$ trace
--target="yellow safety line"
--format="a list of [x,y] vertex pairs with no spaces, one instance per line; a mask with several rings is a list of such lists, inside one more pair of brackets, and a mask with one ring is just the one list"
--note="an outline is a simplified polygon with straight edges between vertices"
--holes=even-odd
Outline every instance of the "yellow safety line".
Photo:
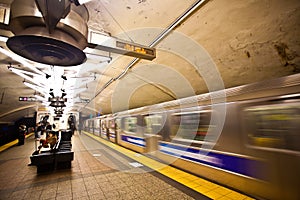
[[[0,148],[0,152],[1,152],[17,144],[18,144],[18,139],[14,140],[6,144],[1,146]],[[27,138],[33,135],[35,133],[31,133],[27,135],[24,137]]]
[[110,142],[99,137],[84,131],[83,132],[87,135],[91,137],[105,145],[116,150],[129,157],[154,170],[192,189],[212,199],[228,200],[239,199],[247,200],[254,199],[245,195],[229,189],[193,175],[178,169],[165,164],[161,163],[143,155],[130,150]]

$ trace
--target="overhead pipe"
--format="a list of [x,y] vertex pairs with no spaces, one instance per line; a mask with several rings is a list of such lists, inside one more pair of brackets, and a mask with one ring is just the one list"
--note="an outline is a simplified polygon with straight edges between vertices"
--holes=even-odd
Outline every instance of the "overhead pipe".
[[[193,4],[182,14],[173,22],[163,31],[147,46],[152,47],[150,48],[154,47],[163,39],[179,24],[183,21],[193,12],[207,0],[198,0]],[[132,66],[133,66],[141,59],[135,58],[129,63],[123,72],[121,72],[121,74],[114,79],[116,80],[122,78]]]
[[46,96],[48,95],[47,91],[44,90],[44,88],[33,84],[25,81],[23,81],[24,85],[25,85],[30,88],[41,93],[42,94]]
[[209,0],[198,0],[192,5],[181,15],[172,23],[163,31],[162,31],[152,43],[150,43],[149,47],[153,47],[155,46],[165,37],[178,25],[183,21],[193,12],[200,6],[204,4],[204,3]]
[[[163,31],[149,44],[149,47],[154,47],[168,35],[171,31],[175,29],[175,27],[179,25],[182,22],[193,12],[206,2],[209,0],[199,0],[194,3],[183,13]],[[116,77],[109,80],[96,94],[91,100],[90,102],[94,99],[105,89],[113,82],[119,79],[120,79],[127,74],[128,70],[132,67],[141,59],[137,58],[134,58],[121,73]],[[84,106],[85,107],[88,103]]]

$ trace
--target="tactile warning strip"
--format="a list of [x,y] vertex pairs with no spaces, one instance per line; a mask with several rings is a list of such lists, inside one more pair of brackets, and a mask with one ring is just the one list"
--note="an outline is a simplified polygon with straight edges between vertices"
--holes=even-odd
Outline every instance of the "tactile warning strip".
[[[17,139],[15,140],[14,140],[4,145],[0,146],[0,152],[1,152],[13,146],[18,144],[18,139]],[[27,138],[33,135],[35,133],[31,133],[27,135],[24,137]]]

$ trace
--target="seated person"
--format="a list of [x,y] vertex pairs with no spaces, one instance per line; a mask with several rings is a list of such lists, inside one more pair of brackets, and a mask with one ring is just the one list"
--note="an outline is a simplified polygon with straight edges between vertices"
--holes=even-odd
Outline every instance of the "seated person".
[[50,132],[47,138],[47,141],[50,145],[51,150],[55,145],[57,141],[57,138],[56,134],[55,134],[52,132]]
[[41,139],[40,141],[41,145],[38,147],[40,151],[42,147],[45,148],[49,148],[49,145],[52,150],[55,145],[57,141],[57,137],[54,133],[50,131],[48,134],[47,138],[45,139]]
[[[55,134],[50,131],[48,134],[47,138],[45,139],[40,139],[40,147],[39,145],[38,150],[34,151],[32,155],[36,155],[40,153],[41,153],[42,150],[52,150],[55,145],[57,141],[57,137],[56,134]],[[33,164],[31,163],[29,164],[27,165],[30,166]]]

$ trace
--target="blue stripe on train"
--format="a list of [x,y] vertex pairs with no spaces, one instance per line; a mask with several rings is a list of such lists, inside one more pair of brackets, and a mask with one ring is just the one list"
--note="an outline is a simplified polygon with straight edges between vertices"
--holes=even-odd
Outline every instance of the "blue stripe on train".
[[121,140],[122,140],[129,143],[143,147],[145,147],[145,139],[141,138],[133,137],[131,136],[121,135]]
[[232,172],[247,176],[260,179],[265,179],[265,176],[260,172],[265,168],[265,164],[261,161],[249,159],[247,158],[224,154],[212,152],[207,152],[203,150],[199,149],[192,148],[179,146],[171,144],[160,143],[160,151],[167,154],[198,163],[204,164],[218,168]]

